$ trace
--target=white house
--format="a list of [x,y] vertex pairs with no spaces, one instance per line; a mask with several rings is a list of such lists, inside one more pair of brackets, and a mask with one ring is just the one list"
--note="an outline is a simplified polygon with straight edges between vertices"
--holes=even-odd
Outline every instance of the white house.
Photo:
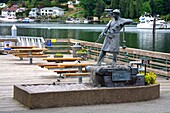
[[64,14],[64,10],[62,8],[56,7],[44,7],[46,8],[41,8],[40,11],[40,15],[41,15],[44,16],[42,15],[49,16],[63,16]]
[[6,7],[6,4],[4,3],[0,3],[0,8],[2,8]]
[[8,8],[3,8],[1,12],[1,15],[4,16],[16,17],[16,12],[18,11],[19,7],[18,5],[14,5]]
[[37,9],[39,8],[32,8],[30,12],[29,13],[29,17],[37,17],[37,14],[39,10]]

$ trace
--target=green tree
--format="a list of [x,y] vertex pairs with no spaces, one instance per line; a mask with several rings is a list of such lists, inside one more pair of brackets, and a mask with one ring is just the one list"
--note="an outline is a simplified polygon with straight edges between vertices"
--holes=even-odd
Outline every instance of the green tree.
[[151,12],[151,8],[149,2],[150,1],[143,3],[141,10],[141,13],[144,14],[145,12],[150,13]]
[[37,0],[31,0],[31,3],[32,7],[35,7],[37,2]]
[[104,11],[106,5],[103,0],[98,0],[95,7],[94,12],[94,16],[96,16],[100,18],[102,14]]
[[141,7],[143,3],[142,0],[136,0],[135,5],[135,17],[139,17],[141,14],[142,7]]
[[156,8],[155,6],[156,14],[164,14],[164,9],[163,0],[156,0],[155,2],[156,6],[155,4]]
[[151,9],[151,14],[153,15],[157,14],[156,13],[155,1],[153,0],[151,0],[149,1]]
[[111,7],[114,9],[119,9],[120,8],[119,5],[119,1],[121,0],[111,0]]
[[130,15],[129,15],[132,19],[134,16],[134,9],[135,11],[134,6],[134,0],[130,0],[130,6],[129,11],[130,9]]
[[52,0],[51,2],[51,6],[57,6],[58,4],[58,0]]
[[50,0],[43,0],[45,7],[50,7],[51,6],[51,2],[48,1]]
[[96,0],[80,0],[80,5],[84,10],[84,15],[85,17],[90,16],[94,16],[93,11],[95,8],[96,4]]

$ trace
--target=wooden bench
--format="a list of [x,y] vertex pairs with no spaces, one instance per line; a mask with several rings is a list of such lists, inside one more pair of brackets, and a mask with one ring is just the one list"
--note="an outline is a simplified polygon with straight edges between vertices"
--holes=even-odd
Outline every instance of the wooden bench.
[[[59,74],[66,73],[75,73],[79,71],[78,69],[65,69],[63,70],[55,70],[53,71]],[[86,72],[86,70],[82,70],[82,72]]]
[[18,57],[19,57],[21,61],[23,58],[29,58],[30,60],[29,59],[30,62],[28,63],[32,64],[33,62],[32,63],[34,57],[35,58],[45,58],[50,56],[45,54],[40,54],[26,55],[21,54],[19,55],[19,54],[15,56]]
[[[12,53],[14,57],[15,55],[17,57],[22,56],[26,56],[30,54],[28,53]],[[34,52],[34,53],[31,54],[33,55],[45,55],[41,53]]]
[[81,63],[73,62],[65,62],[63,63],[56,63],[56,66],[55,64],[49,65],[44,66],[45,68],[52,69],[58,68],[59,66],[67,68],[73,68],[77,67],[80,73],[82,69],[82,68],[88,65],[94,65],[94,62],[85,62]]
[[[42,53],[48,49],[44,48],[35,48],[27,49],[29,48],[25,49],[26,48],[22,49],[12,49],[18,54],[14,54],[22,60],[24,58],[30,58],[30,64],[32,64],[32,59],[35,58],[45,58],[49,56],[50,55],[42,54]],[[37,54],[34,54],[35,53]]]
[[76,76],[90,76],[90,73],[66,73],[62,75],[66,77],[73,76],[71,77]]
[[47,66],[56,66],[58,64],[38,64],[38,67],[39,65],[42,69],[43,68]]
[[51,69],[55,68],[56,69],[61,68],[65,68],[65,66],[54,66],[56,67],[52,66],[48,65],[49,66],[44,66],[44,68]]
[[11,49],[28,49],[37,48],[37,46],[10,46]]
[[49,62],[52,62],[61,63],[65,61],[71,61],[82,60],[82,58],[77,58],[69,57],[71,58],[67,57],[69,58],[46,58],[42,59],[45,60]]
[[[57,72],[55,73],[60,74],[60,77],[63,78],[65,77],[61,75],[63,74],[70,73],[76,73],[80,71],[77,69],[64,69],[62,70],[56,70],[53,72]],[[82,72],[86,72],[86,70],[82,70],[81,74]]]

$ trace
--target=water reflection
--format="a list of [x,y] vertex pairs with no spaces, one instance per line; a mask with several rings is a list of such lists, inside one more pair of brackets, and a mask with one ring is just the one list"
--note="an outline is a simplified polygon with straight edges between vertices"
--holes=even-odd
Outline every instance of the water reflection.
[[[83,40],[93,42],[95,42],[102,30],[104,29],[105,25],[91,24],[60,24],[56,23],[42,24],[27,24],[17,23],[16,25],[18,29],[17,30],[17,34],[20,36],[34,36],[48,38],[71,38]],[[145,50],[153,50],[157,51],[170,53],[170,29],[168,30],[156,30],[155,40],[153,40],[152,30],[145,30],[139,29],[141,30],[136,29],[136,27],[132,26],[126,26],[125,29],[126,45],[127,47],[144,49]],[[0,23],[0,35],[11,35],[11,28],[13,24],[6,24]],[[120,37],[120,45],[122,45],[122,32],[121,30]],[[100,40],[99,43],[102,43],[103,40]]]
[[170,31],[168,30],[156,30],[155,37],[155,39],[153,39],[153,35],[152,30],[138,30],[137,34],[138,36],[137,35],[138,39],[138,42],[139,48],[146,50],[151,50],[163,52],[168,52],[169,54],[170,50],[170,38],[169,34],[170,36]]

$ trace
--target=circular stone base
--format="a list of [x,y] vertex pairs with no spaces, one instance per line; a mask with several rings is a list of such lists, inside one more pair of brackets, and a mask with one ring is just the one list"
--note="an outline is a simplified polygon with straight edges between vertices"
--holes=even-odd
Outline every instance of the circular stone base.
[[[158,98],[160,97],[160,86],[159,84],[156,84],[152,85],[143,86],[127,87],[106,87],[94,88],[78,89],[58,91],[37,92],[35,92],[31,91],[25,87],[28,85],[20,85],[14,86],[14,98],[26,106],[31,109],[41,108],[60,107],[71,106],[90,105],[102,104],[117,103],[133,102],[146,101]],[[48,84],[29,84],[29,88],[31,85],[33,86],[42,85],[46,85]]]

